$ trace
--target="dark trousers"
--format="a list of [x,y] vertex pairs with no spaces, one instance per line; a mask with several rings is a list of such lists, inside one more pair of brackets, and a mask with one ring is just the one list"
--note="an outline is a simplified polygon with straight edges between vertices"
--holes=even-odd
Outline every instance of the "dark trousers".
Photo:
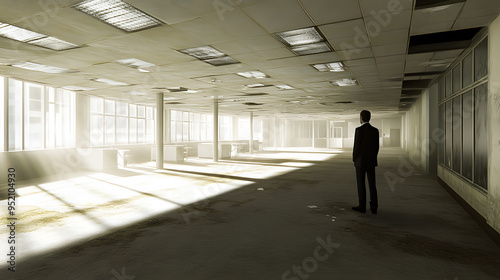
[[358,189],[359,205],[361,208],[366,209],[366,191],[365,174],[367,174],[370,192],[370,207],[376,210],[378,206],[378,202],[376,186],[375,171],[375,167],[356,167],[357,187]]

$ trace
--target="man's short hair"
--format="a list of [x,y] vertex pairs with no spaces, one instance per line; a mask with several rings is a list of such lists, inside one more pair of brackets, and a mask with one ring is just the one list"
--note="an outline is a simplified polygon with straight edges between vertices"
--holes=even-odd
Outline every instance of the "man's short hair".
[[361,111],[360,115],[364,123],[365,122],[369,122],[371,118],[371,114],[368,110],[364,110],[362,111]]

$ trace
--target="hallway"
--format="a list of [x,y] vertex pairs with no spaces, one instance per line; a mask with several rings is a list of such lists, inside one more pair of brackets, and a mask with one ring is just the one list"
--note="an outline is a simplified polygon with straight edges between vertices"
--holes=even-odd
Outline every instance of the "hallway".
[[[420,279],[500,279],[500,249],[465,211],[434,179],[421,174],[416,166],[410,165],[401,149],[383,148],[380,155],[377,178],[380,206],[378,215],[356,213],[349,208],[356,205],[355,170],[351,161],[351,150],[307,150],[266,151],[217,163],[192,157],[184,165],[165,164],[165,170],[155,171],[154,163],[138,164],[108,173],[89,173],[67,174],[55,182],[37,180],[36,186],[27,182],[19,183],[20,224],[27,226],[19,228],[19,261],[14,279],[138,279]],[[0,278],[4,280],[7,270],[1,269]],[[3,240],[7,233],[3,228],[0,234]],[[40,248],[27,248],[36,243]]]

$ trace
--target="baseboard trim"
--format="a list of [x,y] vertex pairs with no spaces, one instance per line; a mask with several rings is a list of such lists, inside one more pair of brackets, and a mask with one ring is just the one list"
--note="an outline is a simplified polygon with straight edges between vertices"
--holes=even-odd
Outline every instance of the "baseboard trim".
[[473,219],[477,222],[496,244],[500,247],[500,233],[495,230],[494,228],[489,225],[484,217],[480,214],[472,207],[445,182],[438,177],[437,180],[450,195],[466,210]]

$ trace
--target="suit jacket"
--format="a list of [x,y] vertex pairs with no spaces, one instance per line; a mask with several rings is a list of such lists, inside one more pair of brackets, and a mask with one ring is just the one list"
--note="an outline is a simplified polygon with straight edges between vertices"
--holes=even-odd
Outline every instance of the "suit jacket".
[[370,123],[366,123],[359,127],[355,129],[355,135],[353,153],[353,162],[356,167],[364,167],[362,168],[374,167],[378,165],[377,158],[378,153],[379,149],[379,130],[371,125]]

